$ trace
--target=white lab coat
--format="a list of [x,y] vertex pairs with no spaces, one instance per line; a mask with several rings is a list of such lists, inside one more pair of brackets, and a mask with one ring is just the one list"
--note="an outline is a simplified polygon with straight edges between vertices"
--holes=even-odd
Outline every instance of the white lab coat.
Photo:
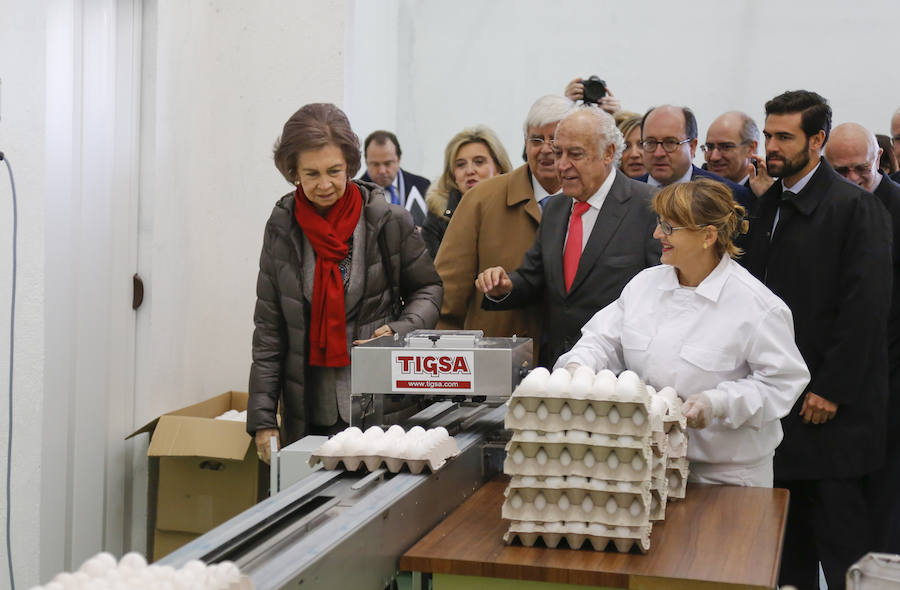
[[[680,286],[673,266],[661,265],[643,270],[627,284],[618,300],[596,313],[582,329],[582,337],[571,351],[559,358],[555,367],[577,362],[597,370],[606,368],[618,373],[629,368],[658,390],[671,385],[683,399],[701,391],[710,397],[716,417],[704,430],[691,430],[688,450],[693,472],[725,474],[711,479],[724,482],[771,486],[771,464],[774,451],[783,438],[780,419],[789,412],[811,377],[794,340],[792,315],[785,303],[726,254],[715,268],[695,289]],[[754,473],[769,474],[754,478]]]

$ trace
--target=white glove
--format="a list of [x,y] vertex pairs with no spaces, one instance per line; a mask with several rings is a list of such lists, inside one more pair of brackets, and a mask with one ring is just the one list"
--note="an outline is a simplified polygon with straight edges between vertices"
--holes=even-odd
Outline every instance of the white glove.
[[681,410],[686,419],[688,427],[698,429],[705,428],[712,420],[714,416],[712,401],[706,393],[701,392],[690,396],[683,404]]
[[577,369],[581,366],[583,366],[579,363],[575,362],[570,362],[565,365],[565,369],[570,373],[570,376],[574,376],[575,373]]

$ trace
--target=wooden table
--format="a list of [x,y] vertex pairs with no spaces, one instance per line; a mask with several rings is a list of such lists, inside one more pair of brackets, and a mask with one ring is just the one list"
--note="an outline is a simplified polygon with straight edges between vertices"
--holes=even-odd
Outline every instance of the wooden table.
[[[651,590],[659,588],[690,589],[727,588],[731,589],[774,588],[777,582],[788,502],[788,491],[781,489],[753,488],[688,484],[685,500],[668,503],[665,521],[654,523],[650,551],[647,555],[537,547],[507,546],[502,538],[509,524],[500,518],[506,479],[490,481],[410,549],[400,560],[400,570],[434,574],[435,588],[544,588],[563,584]],[[522,580],[546,583],[541,585],[523,584]],[[477,576],[479,580],[456,576]]]

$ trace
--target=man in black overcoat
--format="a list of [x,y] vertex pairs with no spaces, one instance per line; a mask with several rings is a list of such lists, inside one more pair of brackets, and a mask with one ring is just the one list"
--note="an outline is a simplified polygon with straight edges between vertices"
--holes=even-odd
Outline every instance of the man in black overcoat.
[[875,536],[873,550],[888,553],[900,553],[900,457],[900,186],[878,170],[882,151],[873,133],[857,123],[844,123],[833,130],[825,150],[826,159],[840,175],[871,193],[883,204],[890,216],[892,227],[893,289],[890,313],[887,329],[889,385],[887,442],[883,466],[869,477],[870,509]]
[[780,179],[760,197],[750,227],[743,264],[789,305],[794,317],[796,342],[811,372],[810,384],[789,415],[782,420],[784,438],[774,457],[775,486],[789,489],[791,493],[779,584],[792,584],[801,589],[818,587],[817,561],[822,563],[829,590],[843,589],[846,569],[872,547],[872,533],[864,485],[866,476],[880,467],[884,459],[885,415],[888,387],[886,332],[891,296],[891,228],[886,210],[872,195],[838,175],[820,155],[831,130],[831,110],[824,98],[810,91],[789,91],[767,102],[765,123],[766,165],[769,174]]

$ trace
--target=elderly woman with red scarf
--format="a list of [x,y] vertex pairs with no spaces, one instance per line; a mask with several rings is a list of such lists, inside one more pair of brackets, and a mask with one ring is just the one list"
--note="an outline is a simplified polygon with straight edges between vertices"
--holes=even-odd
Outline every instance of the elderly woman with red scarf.
[[[268,462],[271,437],[280,435],[276,418],[280,401],[284,444],[288,444],[308,433],[330,434],[347,426],[350,415],[350,348],[355,341],[434,326],[438,319],[442,296],[441,281],[407,211],[386,199],[382,188],[370,183],[350,180],[360,168],[360,143],[345,114],[334,105],[318,103],[304,106],[287,121],[273,154],[277,169],[297,189],[278,200],[265,228],[258,280],[246,430],[255,438],[259,457]],[[385,405],[386,419],[392,410]]]

